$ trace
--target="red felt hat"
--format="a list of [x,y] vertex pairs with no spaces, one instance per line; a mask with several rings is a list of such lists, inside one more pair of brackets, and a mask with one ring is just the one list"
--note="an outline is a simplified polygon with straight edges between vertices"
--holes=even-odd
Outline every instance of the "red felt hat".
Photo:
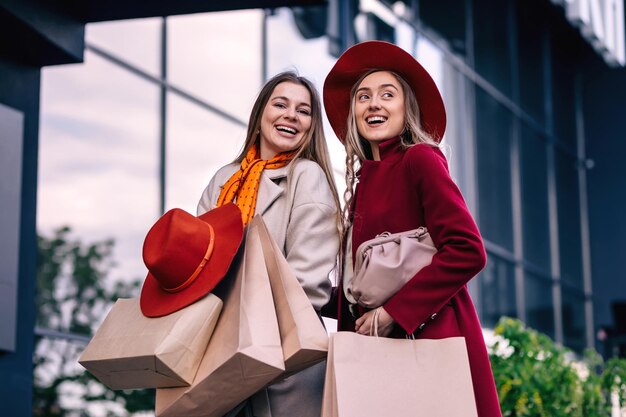
[[243,238],[243,227],[241,211],[236,205],[230,203],[214,209],[198,217],[176,208],[168,211],[152,226],[145,239],[143,249],[143,260],[149,271],[143,285],[140,300],[141,310],[146,317],[160,317],[174,312],[193,303],[207,294],[224,278],[238,250]]
[[324,106],[330,123],[337,137],[343,142],[346,135],[352,88],[362,75],[371,70],[376,69],[392,71],[401,76],[411,87],[416,97],[420,111],[422,128],[437,141],[441,140],[445,131],[446,123],[446,116],[444,104],[440,93],[435,83],[429,74],[417,61],[414,57],[396,45],[381,41],[367,41],[352,46],[341,55],[325,80],[323,91]]

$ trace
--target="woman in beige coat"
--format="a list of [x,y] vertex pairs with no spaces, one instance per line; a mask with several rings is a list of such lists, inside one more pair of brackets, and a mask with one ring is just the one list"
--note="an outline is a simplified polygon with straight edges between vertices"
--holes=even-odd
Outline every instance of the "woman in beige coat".
[[[219,169],[203,193],[198,206],[198,215],[220,205],[233,201],[241,208],[245,225],[257,214],[261,214],[270,231],[317,312],[329,301],[331,289],[329,274],[335,266],[339,245],[339,202],[331,170],[321,119],[321,108],[318,94],[310,81],[292,72],[286,72],[277,75],[268,81],[259,93],[250,116],[244,149],[234,162]],[[270,386],[253,396],[249,404],[255,417],[319,417],[321,408],[325,363],[321,363]]]

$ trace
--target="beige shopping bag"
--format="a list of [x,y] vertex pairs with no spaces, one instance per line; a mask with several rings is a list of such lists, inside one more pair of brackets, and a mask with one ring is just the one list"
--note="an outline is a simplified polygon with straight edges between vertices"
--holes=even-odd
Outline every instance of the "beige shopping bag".
[[222,308],[222,302],[217,296],[210,294],[192,305],[169,315],[157,318],[148,318],[142,314],[138,299],[118,299],[79,359],[79,363],[111,389],[127,389],[188,386],[193,380]]
[[296,372],[325,359],[328,351],[328,336],[320,318],[314,309],[306,294],[289,266],[279,247],[270,234],[260,215],[258,215],[250,222],[254,227],[258,227],[276,310],[285,364],[286,374]]
[[464,337],[455,337],[437,340],[423,339],[412,340],[365,336],[350,332],[339,332],[331,335],[330,341],[322,411],[322,417],[378,417],[383,416],[406,417],[422,416],[435,417],[478,417],[472,384],[467,350]]
[[248,228],[243,256],[234,276],[228,276],[224,280],[230,280],[232,287],[225,293],[223,310],[191,387],[186,388],[158,389],[156,397],[156,415],[160,417],[212,417],[221,416],[270,382],[284,371],[283,355],[275,310],[258,228],[251,224]]

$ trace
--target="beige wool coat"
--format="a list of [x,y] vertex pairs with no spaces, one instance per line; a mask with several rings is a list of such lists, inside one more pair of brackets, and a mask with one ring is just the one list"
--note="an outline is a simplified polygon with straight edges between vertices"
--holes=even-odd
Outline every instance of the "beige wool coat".
[[[339,235],[337,227],[337,208],[323,170],[318,164],[309,160],[299,159],[284,167],[263,171],[258,192],[255,214],[261,214],[272,236],[282,250],[291,268],[317,312],[329,301],[332,286],[328,275],[334,269],[339,246]],[[320,417],[325,363],[321,363],[272,385],[253,396],[252,403],[254,417]],[[231,176],[240,168],[239,164],[232,163],[219,169],[203,193],[198,206],[198,216],[215,207],[222,187]]]

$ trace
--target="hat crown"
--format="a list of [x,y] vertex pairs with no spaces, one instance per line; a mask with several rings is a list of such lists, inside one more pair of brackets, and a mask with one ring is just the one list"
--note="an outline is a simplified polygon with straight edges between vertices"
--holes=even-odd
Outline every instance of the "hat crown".
[[211,234],[207,223],[180,209],[172,209],[163,215],[150,230],[145,239],[143,249],[143,257],[145,265],[157,281],[160,287],[164,289],[176,288],[185,283],[194,272],[203,259],[209,245]]

